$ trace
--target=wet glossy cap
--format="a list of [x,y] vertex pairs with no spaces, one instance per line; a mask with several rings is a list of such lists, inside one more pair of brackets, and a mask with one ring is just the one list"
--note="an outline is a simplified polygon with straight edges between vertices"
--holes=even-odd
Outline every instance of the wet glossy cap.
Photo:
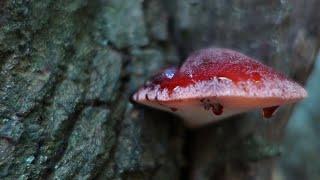
[[180,68],[169,68],[156,75],[133,95],[133,100],[139,103],[156,108],[172,112],[183,118],[189,127],[196,127],[228,117],[232,115],[258,108],[262,108],[265,117],[270,117],[279,105],[293,103],[307,97],[307,92],[300,85],[290,80],[280,73],[254,59],[233,50],[216,48],[208,48],[196,52],[189,56]]

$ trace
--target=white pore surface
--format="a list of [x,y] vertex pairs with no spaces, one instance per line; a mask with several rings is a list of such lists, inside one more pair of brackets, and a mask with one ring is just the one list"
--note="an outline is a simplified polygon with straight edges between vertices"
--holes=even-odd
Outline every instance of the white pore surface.
[[[161,89],[159,85],[152,88],[148,87],[143,88],[134,94],[133,98],[136,102],[160,109],[174,113],[183,118],[189,126],[195,127],[222,119],[229,116],[254,109],[281,105],[295,102],[306,97],[307,93],[301,86],[296,83],[289,80],[272,80],[264,79],[258,82],[247,81],[235,83],[226,78],[215,78],[208,81],[202,81],[186,87],[177,87],[169,94],[168,89]],[[213,103],[220,103],[223,107],[223,113],[220,115],[215,115],[210,109],[206,110],[200,99],[208,99]],[[178,111],[172,111],[171,108],[176,108]]]
[[170,95],[167,89],[161,89],[159,85],[152,88],[148,87],[140,89],[134,96],[134,101],[140,102],[146,100],[146,95],[150,101],[156,100],[159,101],[176,101],[190,99],[211,97],[215,97],[219,100],[219,97],[232,97],[255,98],[276,98],[283,99],[284,103],[288,100],[298,100],[307,97],[307,92],[298,84],[289,80],[272,80],[264,79],[258,82],[246,81],[242,82],[234,83],[230,80],[226,78],[215,78],[208,81],[202,81],[191,85],[186,87],[181,87],[177,86]]

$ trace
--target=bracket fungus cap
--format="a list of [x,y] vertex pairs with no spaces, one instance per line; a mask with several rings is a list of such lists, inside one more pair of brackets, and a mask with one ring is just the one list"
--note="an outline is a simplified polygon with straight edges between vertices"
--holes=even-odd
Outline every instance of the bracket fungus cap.
[[208,123],[217,121],[236,114],[259,108],[263,109],[263,114],[266,118],[271,117],[278,106],[296,102],[306,97],[307,93],[303,87],[287,78],[282,74],[265,65],[254,59],[243,54],[229,49],[213,48],[209,48],[197,51],[189,56],[184,63],[179,69],[174,67],[168,68],[156,75],[135,93],[132,98],[138,103],[174,113],[183,118],[186,123],[189,127],[198,127]]

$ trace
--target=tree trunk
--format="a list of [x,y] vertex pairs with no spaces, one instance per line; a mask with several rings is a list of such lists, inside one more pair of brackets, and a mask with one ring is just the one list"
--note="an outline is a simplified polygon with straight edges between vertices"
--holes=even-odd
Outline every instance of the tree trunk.
[[151,75],[159,69],[169,65],[177,65],[193,50],[209,46],[225,47],[235,49],[262,60],[267,64],[287,74],[301,83],[305,82],[312,67],[319,44],[320,38],[319,15],[316,8],[320,5],[316,0],[299,1],[267,0],[234,1],[168,0],[91,0],[58,1],[50,0],[1,0],[0,6],[0,179],[174,179],[185,178],[204,179],[245,179],[249,177],[265,179],[271,178],[272,162],[271,157],[279,154],[279,147],[273,144],[278,141],[292,108],[288,107],[281,109],[277,116],[268,121],[263,121],[256,112],[232,118],[199,130],[188,131],[178,118],[162,112],[131,104],[129,100],[130,95]]

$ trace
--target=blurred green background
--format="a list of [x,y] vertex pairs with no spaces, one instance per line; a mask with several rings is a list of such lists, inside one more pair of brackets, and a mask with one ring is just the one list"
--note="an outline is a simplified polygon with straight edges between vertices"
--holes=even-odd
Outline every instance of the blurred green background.
[[297,105],[289,121],[287,126],[286,131],[284,142],[284,147],[285,149],[281,159],[280,165],[283,173],[279,179],[320,179],[320,143],[319,139],[320,135],[320,88],[320,55],[318,55],[314,68],[307,82],[306,87],[309,94],[308,98],[298,104]]

